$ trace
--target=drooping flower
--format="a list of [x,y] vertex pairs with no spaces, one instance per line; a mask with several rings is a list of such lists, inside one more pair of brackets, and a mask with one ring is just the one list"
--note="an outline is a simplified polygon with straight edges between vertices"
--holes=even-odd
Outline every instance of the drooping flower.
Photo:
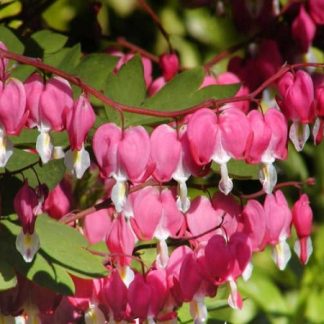
[[292,220],[297,233],[298,239],[295,244],[294,249],[300,260],[304,264],[308,263],[309,258],[313,251],[311,238],[310,237],[312,231],[312,227],[313,213],[311,208],[309,205],[309,200],[307,195],[303,194],[295,203],[292,209]]
[[88,99],[85,95],[81,95],[78,99],[74,104],[73,108],[67,113],[66,122],[67,126],[66,126],[69,137],[71,148],[66,154],[64,162],[67,168],[79,179],[81,179],[84,173],[90,166],[90,157],[89,153],[85,150],[84,145],[85,140],[88,133],[92,126],[94,125],[96,117],[92,107]]
[[22,230],[18,235],[16,241],[16,247],[26,262],[32,262],[33,259],[40,247],[40,243],[38,235],[35,231],[35,226],[37,211],[39,204],[39,200],[37,195],[35,191],[29,186],[26,180],[21,189],[19,190],[14,199],[14,208],[17,214],[19,219],[22,226]]

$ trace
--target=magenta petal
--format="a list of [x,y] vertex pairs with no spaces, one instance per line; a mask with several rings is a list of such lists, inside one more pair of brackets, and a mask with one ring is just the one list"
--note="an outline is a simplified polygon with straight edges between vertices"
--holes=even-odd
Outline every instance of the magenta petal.
[[41,123],[50,126],[53,130],[57,131],[61,131],[65,126],[66,115],[70,109],[71,110],[73,106],[72,91],[71,87],[67,81],[62,78],[58,77],[54,77],[48,81],[42,94],[40,100],[40,109],[39,114]]
[[219,119],[219,126],[221,130],[221,143],[224,150],[232,157],[238,159],[243,158],[244,153],[247,145],[247,142],[251,134],[250,124],[245,114],[241,110],[234,108],[227,108],[220,114]]
[[117,173],[118,165],[118,158],[117,156],[118,146],[122,138],[122,134],[121,129],[112,123],[108,123],[103,125],[98,128],[94,135],[93,140],[93,148],[95,156],[103,176],[108,177],[112,175],[112,173]]
[[29,116],[28,123],[30,127],[33,127],[37,125],[40,125],[39,106],[40,102],[40,98],[45,86],[43,78],[38,73],[34,73],[25,81],[24,85],[26,93],[26,107],[29,112]]
[[[188,212],[187,211],[186,217],[189,229],[193,236],[199,235],[215,227],[220,224],[222,220],[221,215],[222,217],[222,211],[217,212],[213,207],[209,199],[203,196],[200,196],[195,199],[192,202]],[[206,241],[214,235],[216,230],[212,232],[202,236],[197,240],[201,241]]]
[[120,160],[120,166],[123,171],[127,174],[129,181],[136,182],[145,172],[147,167],[150,160],[150,154],[151,148],[150,139],[148,134],[146,130],[141,126],[135,126],[137,127],[132,127],[125,130],[123,138],[119,145],[118,151],[118,155]]
[[67,115],[67,129],[69,136],[71,146],[72,150],[81,150],[82,146],[85,141],[87,134],[95,122],[96,116],[90,103],[88,99],[83,95],[81,95]]
[[252,110],[247,116],[249,122],[251,126],[252,134],[248,142],[247,149],[245,155],[248,163],[260,163],[262,155],[266,149],[269,145],[271,138],[271,131],[270,127],[266,123],[263,114],[257,110]]
[[107,235],[110,231],[112,224],[112,219],[111,210],[105,208],[89,214],[85,217],[84,222],[84,232],[90,243],[93,244],[104,241]]
[[150,302],[152,293],[152,291],[148,283],[146,283],[142,275],[136,274],[135,278],[130,285],[128,291],[128,301],[131,308],[132,313],[135,318],[146,319],[148,315]]
[[137,234],[141,240],[151,240],[153,237],[156,228],[159,222],[162,215],[162,204],[160,200],[160,194],[157,188],[151,187],[147,187],[143,189],[130,195],[134,195],[133,204],[132,204],[134,216],[134,221],[136,222]]
[[189,143],[192,155],[195,162],[199,165],[204,165],[210,162],[215,149],[216,142],[217,124],[217,118],[214,112],[208,109],[200,109],[193,114],[190,119],[188,125],[187,131]]
[[173,172],[177,169],[176,168],[179,162],[181,151],[181,146],[180,142],[177,138],[176,130],[167,125],[163,124],[154,129],[151,135],[151,149],[152,159],[156,165],[153,175],[159,182],[166,182],[171,180]]
[[3,127],[7,134],[13,135],[17,135],[20,131],[26,121],[28,116],[28,112],[26,110],[26,96],[25,89],[22,82],[16,79],[11,78],[4,86],[0,96],[0,123]]
[[205,254],[206,266],[210,274],[214,279],[218,281],[222,281],[226,279],[226,277],[230,274],[234,264],[234,260],[233,256],[230,251],[229,247],[225,240],[223,236],[219,235],[214,235],[208,242],[205,248]]

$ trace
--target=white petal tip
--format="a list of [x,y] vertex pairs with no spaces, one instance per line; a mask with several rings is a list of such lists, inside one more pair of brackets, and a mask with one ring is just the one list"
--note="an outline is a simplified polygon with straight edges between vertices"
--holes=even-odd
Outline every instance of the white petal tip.
[[43,164],[45,164],[49,162],[51,160],[53,152],[53,145],[51,141],[51,137],[49,133],[44,131],[41,131],[37,138],[36,143],[36,150],[38,153],[40,157]]
[[310,237],[305,238],[296,240],[295,244],[294,245],[294,250],[302,264],[306,265],[308,262],[310,257],[313,252],[313,248],[312,241]]
[[290,128],[289,135],[289,137],[293,144],[295,148],[298,152],[302,151],[306,142],[310,135],[310,129],[308,124],[302,124],[298,122],[293,122],[293,123]]
[[32,234],[24,234],[22,230],[18,235],[16,241],[16,247],[19,252],[22,256],[26,263],[29,263],[33,261],[34,257],[38,251],[40,247],[40,243],[39,238],[36,232]]
[[291,253],[290,248],[287,242],[286,241],[282,241],[273,247],[272,252],[272,257],[274,261],[280,270],[284,270],[286,267],[291,257]]
[[71,171],[71,172],[77,179],[81,179],[83,176],[85,172],[90,166],[90,157],[88,152],[83,148],[80,150],[68,151],[65,156],[64,161],[66,168]]
[[134,271],[128,266],[121,266],[123,267],[119,267],[118,270],[121,280],[123,281],[127,288],[128,288],[130,284],[131,284],[135,277]]

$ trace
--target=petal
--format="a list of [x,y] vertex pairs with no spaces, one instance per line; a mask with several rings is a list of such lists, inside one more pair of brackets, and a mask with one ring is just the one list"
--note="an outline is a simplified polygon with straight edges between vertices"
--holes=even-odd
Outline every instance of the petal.
[[208,109],[200,109],[192,115],[189,121],[187,131],[190,148],[194,161],[199,165],[203,165],[208,164],[211,160],[213,153],[215,149],[216,141],[217,123],[217,119],[215,113]]
[[86,170],[90,167],[90,156],[83,146],[81,150],[72,150],[74,151],[69,150],[66,154],[64,160],[65,165],[77,179],[81,179]]
[[43,164],[44,164],[48,163],[51,159],[53,150],[53,145],[51,141],[51,137],[49,133],[45,131],[41,131],[37,138],[36,143],[36,150],[38,153],[41,159]]
[[229,177],[228,173],[227,164],[225,163],[221,163],[223,164],[220,164],[221,175],[221,179],[219,182],[219,190],[226,195],[227,195],[232,191],[233,187],[233,183],[231,178]]
[[231,292],[228,298],[228,305],[234,309],[242,309],[243,305],[243,302],[241,297],[238,291],[236,283],[234,280],[230,279],[229,282]]
[[310,237],[304,237],[297,240],[296,241],[294,246],[294,250],[295,252],[298,256],[302,264],[306,265],[308,262],[309,258],[311,255],[313,251],[312,241]]
[[113,187],[112,188],[111,195],[111,199],[114,204],[115,207],[117,212],[120,213],[123,209],[126,203],[126,182],[117,180]]
[[11,141],[7,137],[4,133],[3,130],[0,129],[0,167],[5,167],[10,157],[12,156],[13,152],[13,145]]
[[168,263],[169,257],[167,244],[165,240],[159,240],[157,244],[157,251],[156,262],[157,268],[162,269],[166,267]]
[[105,317],[103,313],[99,307],[97,305],[91,304],[89,308],[85,313],[84,316],[85,324],[101,324],[106,322],[105,319]]
[[178,197],[176,202],[177,204],[178,209],[182,212],[185,213],[189,210],[190,206],[190,201],[188,197],[188,191],[187,186],[185,181],[179,181],[178,184]]
[[294,121],[292,124],[289,131],[289,137],[292,142],[293,143],[295,148],[298,152],[302,151],[305,144],[310,135],[310,129],[308,124],[302,124],[299,122]]
[[21,230],[17,237],[16,242],[16,247],[19,252],[22,256],[25,261],[25,262],[29,263],[33,261],[35,255],[38,251],[40,247],[40,243],[39,238],[36,232],[32,234],[27,233],[25,235],[22,230]]
[[176,130],[167,125],[163,124],[154,129],[151,135],[151,153],[153,162],[157,165],[152,175],[160,182],[166,182],[170,180],[179,162],[181,151],[181,144],[177,137]]
[[287,264],[291,257],[291,253],[290,248],[288,244],[285,240],[283,240],[273,247],[272,252],[272,258],[280,270],[284,270]]
[[208,317],[208,311],[206,306],[204,302],[204,298],[202,297],[200,298],[194,298],[190,303],[190,313],[193,319],[195,324],[205,323]]
[[262,164],[262,166],[259,172],[259,178],[264,190],[266,194],[271,194],[277,182],[277,174],[276,169],[273,165],[272,163],[265,163],[267,164]]
[[127,174],[128,178],[133,182],[140,178],[142,174],[144,174],[149,163],[151,147],[150,140],[149,136],[146,130],[141,126],[138,126],[129,128],[124,132],[124,136],[122,140],[119,145],[118,151],[118,155],[120,160],[120,166],[123,171]]

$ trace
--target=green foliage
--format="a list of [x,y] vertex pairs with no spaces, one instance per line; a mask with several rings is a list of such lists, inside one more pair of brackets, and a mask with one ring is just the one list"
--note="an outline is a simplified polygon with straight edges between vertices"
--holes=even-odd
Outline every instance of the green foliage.
[[[77,76],[83,81],[99,91],[104,90],[106,85],[106,81],[109,75],[113,70],[119,58],[105,54],[91,54],[83,57],[80,62],[76,67],[73,72]],[[93,97],[93,102],[96,104],[101,104],[101,103]],[[76,90],[77,95],[81,90]]]
[[5,44],[9,51],[16,52],[14,53],[22,54],[24,51],[24,45],[14,33],[13,31],[3,26],[0,26],[0,29],[1,41]]
[[0,262],[0,291],[6,290],[14,287],[17,285],[17,281],[16,274],[14,268],[7,263],[3,258]]
[[[228,164],[227,164],[230,177],[235,178],[233,179],[248,180],[257,180],[259,177],[258,173],[259,171],[259,165],[255,164],[248,164],[243,161],[237,160],[230,160]],[[220,173],[220,168],[218,164],[214,162],[213,162],[211,167],[213,171],[217,172],[215,173]]]
[[39,47],[43,50],[44,54],[48,54],[57,52],[59,50],[64,46],[68,39],[69,38],[61,34],[55,33],[51,31],[47,30],[42,30],[35,33],[31,36],[31,39],[35,41]]
[[35,229],[39,237],[41,244],[41,248],[32,263],[26,263],[16,249],[15,244],[16,237],[20,230],[20,226],[16,224],[15,217],[1,221],[1,242],[0,247],[1,255],[9,265],[0,266],[0,270],[7,283],[1,283],[10,285],[9,279],[14,280],[10,273],[10,266],[14,267],[19,272],[40,285],[47,287],[59,293],[66,295],[70,295],[74,293],[74,284],[69,274],[84,278],[89,278],[100,277],[106,275],[107,271],[99,257],[93,255],[86,249],[88,244],[84,237],[76,230],[68,226],[51,219],[45,215],[39,215],[37,219]]

